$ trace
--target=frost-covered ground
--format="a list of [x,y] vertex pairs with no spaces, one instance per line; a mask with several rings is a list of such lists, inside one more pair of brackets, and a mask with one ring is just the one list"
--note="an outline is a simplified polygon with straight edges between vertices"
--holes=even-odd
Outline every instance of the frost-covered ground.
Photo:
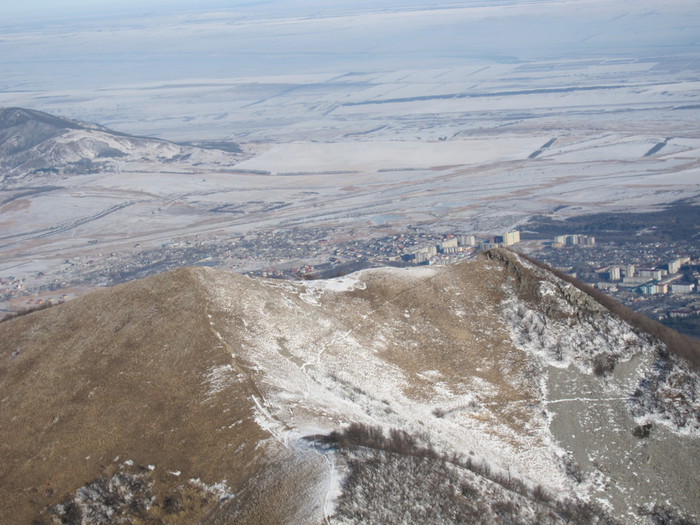
[[[488,399],[499,396],[501,387],[484,378],[464,378],[472,387],[465,390],[446,363],[464,356],[449,356],[449,340],[432,341],[446,362],[417,363],[420,342],[434,331],[420,305],[415,312],[400,307],[402,299],[413,304],[427,299],[433,279],[444,281],[434,269],[362,271],[355,280],[297,283],[268,280],[261,289],[256,285],[246,292],[240,285],[225,284],[225,274],[212,274],[205,283],[215,299],[213,326],[232,347],[231,338],[240,342],[240,359],[255,363],[264,399],[258,399],[258,422],[282,442],[305,435],[331,431],[354,420],[404,429],[419,434],[425,432],[436,445],[468,455],[471,451],[492,459],[495,466],[530,472],[538,481],[553,487],[565,482],[564,475],[542,458],[540,448],[506,444],[513,431],[505,425],[492,429],[498,437],[490,438],[484,433]],[[373,282],[394,287],[386,299],[377,298]],[[405,354],[400,350],[401,334],[407,330]],[[437,417],[433,411],[440,408],[451,415]],[[462,334],[453,349],[458,353],[457,348],[466,335]],[[542,439],[538,436],[532,436],[535,443]]]
[[[598,503],[624,521],[644,523],[637,507],[663,504],[688,512],[698,512],[691,475],[679,465],[694,465],[698,444],[697,374],[661,354],[662,346],[615,317],[579,290],[518,260],[507,264],[508,256],[451,267],[367,270],[336,280],[308,282],[258,281],[213,271],[198,273],[212,301],[209,310],[211,328],[236,361],[245,363],[259,389],[254,397],[256,422],[283,446],[307,448],[299,438],[333,432],[354,422],[408,432],[423,446],[431,446],[441,453],[454,453],[487,464],[493,473],[517,477],[531,490],[539,484],[558,498],[573,497]],[[326,485],[333,498],[342,492],[339,480],[349,473],[342,461],[328,450],[319,449],[335,466]],[[211,373],[214,383],[239,380],[237,370],[221,368]],[[656,374],[660,362],[665,372]]]

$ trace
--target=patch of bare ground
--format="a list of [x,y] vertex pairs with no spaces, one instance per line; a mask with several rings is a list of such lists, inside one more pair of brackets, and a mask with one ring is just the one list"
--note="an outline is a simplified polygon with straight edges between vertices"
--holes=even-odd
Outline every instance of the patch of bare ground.
[[355,293],[367,301],[372,312],[372,323],[392,327],[392,332],[405,335],[385,338],[390,341],[379,353],[384,360],[402,370],[409,379],[403,392],[409,398],[428,403],[436,399],[436,384],[446,394],[462,395],[466,392],[474,392],[474,403],[470,406],[435,405],[436,413],[444,415],[459,412],[478,420],[494,420],[509,427],[517,433],[523,433],[531,423],[533,415],[531,405],[540,399],[537,377],[538,365],[532,357],[514,347],[500,320],[499,304],[504,294],[502,284],[505,274],[484,259],[441,269],[432,276],[414,281],[401,278],[400,272],[368,281],[366,290]]
[[28,209],[31,205],[31,201],[28,199],[17,199],[1,206],[0,207],[0,213],[8,212],[13,211],[19,211]]

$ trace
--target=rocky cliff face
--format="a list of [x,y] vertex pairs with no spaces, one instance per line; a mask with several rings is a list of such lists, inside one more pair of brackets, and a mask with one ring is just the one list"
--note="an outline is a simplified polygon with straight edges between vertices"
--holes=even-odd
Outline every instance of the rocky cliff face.
[[186,269],[101,291],[66,304],[0,324],[1,459],[8,467],[0,489],[0,515],[54,522],[109,522],[119,515],[133,521],[227,523],[473,522],[476,516],[488,522],[653,522],[653,516],[698,514],[694,475],[699,457],[698,375],[659,341],[624,322],[580,290],[509,252],[496,250],[468,263],[448,267],[368,270],[333,280],[296,282],[253,279],[212,269]]

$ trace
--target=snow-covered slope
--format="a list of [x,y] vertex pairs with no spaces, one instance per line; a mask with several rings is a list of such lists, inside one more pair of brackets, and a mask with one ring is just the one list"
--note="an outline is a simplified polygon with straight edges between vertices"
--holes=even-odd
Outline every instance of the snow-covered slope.
[[[506,252],[497,251],[477,262],[445,268],[367,270],[339,280],[316,282],[261,281],[262,286],[244,287],[235,283],[241,278],[217,272],[205,272],[201,276],[213,299],[212,323],[222,340],[236,348],[236,355],[256,365],[262,397],[257,404],[257,422],[285,444],[307,433],[329,432],[352,422],[403,430],[428,442],[441,453],[454,453],[488,462],[491,468],[562,496],[595,500],[620,517],[637,512],[637,505],[665,501],[698,511],[689,478],[670,475],[669,443],[678,444],[674,452],[690,462],[698,450],[698,376],[663,353],[663,346],[614,316],[584,293]],[[646,408],[640,396],[661,363],[683,378],[685,391],[673,390],[673,407],[686,417],[675,419],[671,410]],[[634,432],[653,421],[652,437],[636,438]],[[664,481],[655,472],[669,474]],[[578,424],[563,422],[564,415]],[[624,458],[625,466],[611,458]],[[585,438],[589,432],[599,439]]]
[[[234,163],[238,157],[235,153],[178,144],[158,139],[131,136],[113,131],[98,125],[80,122],[51,115],[37,111],[19,108],[0,108],[0,182],[34,175],[61,174],[71,174],[118,171],[129,164],[146,163],[161,169],[171,163],[178,162],[181,169],[188,166],[188,160],[200,161],[204,159],[215,164],[223,162]],[[228,149],[235,152],[234,144],[228,143]]]
[[[438,268],[373,269],[331,280],[298,282],[255,279],[206,268],[190,269],[130,283],[0,325],[3,462],[11,462],[18,482],[0,487],[4,508],[59,521],[72,512],[106,514],[112,504],[119,516],[135,516],[123,501],[139,500],[141,516],[218,523],[475,522],[593,523],[598,522],[651,523],[655,516],[699,514],[696,476],[700,442],[697,370],[671,355],[664,345],[621,320],[572,285],[504,250],[495,250],[470,263]],[[35,480],[54,477],[56,471],[64,473],[50,492]],[[42,492],[33,507],[27,501],[34,488]],[[33,446],[18,440],[32,429]],[[199,510],[190,503],[200,496],[205,503]]]

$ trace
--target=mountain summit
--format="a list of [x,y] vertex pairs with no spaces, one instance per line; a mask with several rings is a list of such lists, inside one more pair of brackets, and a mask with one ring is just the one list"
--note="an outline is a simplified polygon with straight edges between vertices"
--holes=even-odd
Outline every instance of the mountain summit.
[[700,447],[700,381],[697,371],[665,344],[623,320],[571,284],[505,250],[493,250],[470,262],[454,266],[366,270],[337,279],[299,282],[256,279],[207,268],[187,268],[114,287],[0,324],[0,459],[4,466],[0,488],[0,514],[4,522],[35,523],[279,523],[648,523],[698,514],[697,477]]

